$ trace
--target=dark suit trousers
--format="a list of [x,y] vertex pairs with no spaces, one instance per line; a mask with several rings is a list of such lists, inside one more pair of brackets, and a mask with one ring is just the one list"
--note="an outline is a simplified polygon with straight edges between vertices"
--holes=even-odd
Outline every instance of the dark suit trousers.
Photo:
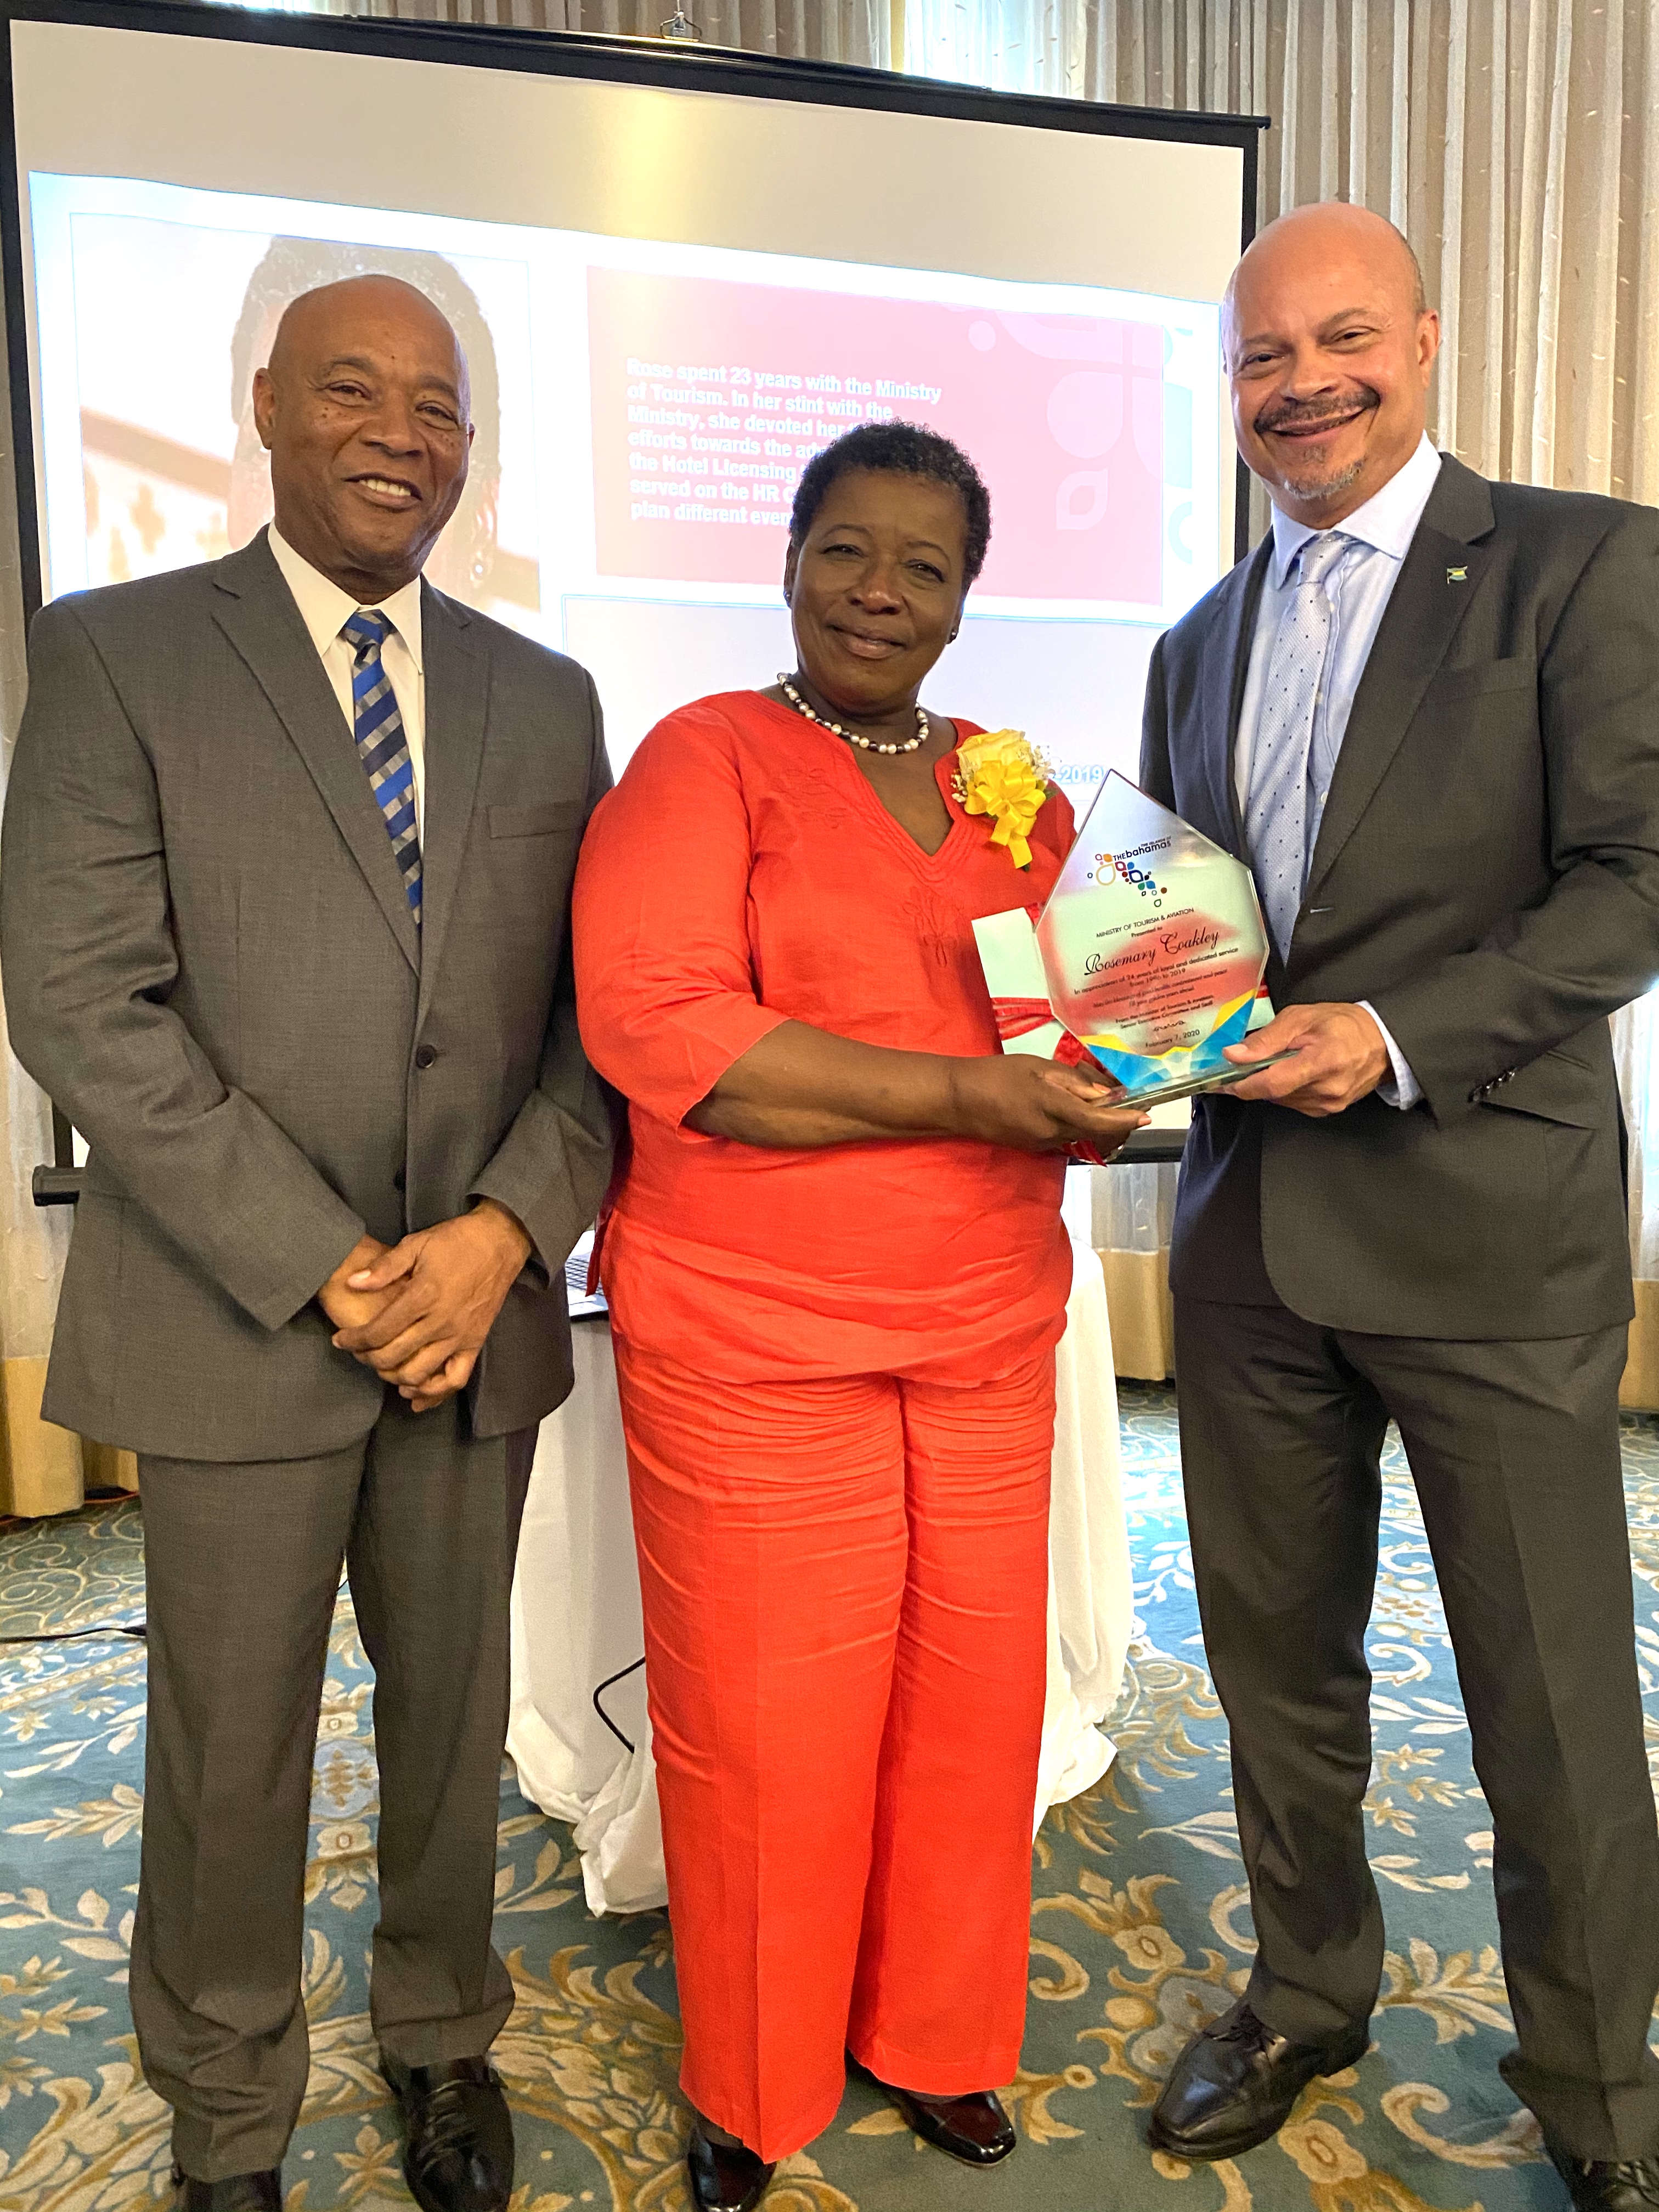
[[1659,2071],[1646,2043],[1659,1970],[1659,1837],[1645,1758],[1616,1414],[1626,1329],[1534,1342],[1455,1342],[1330,1332],[1285,1310],[1176,1300],[1182,1462],[1196,1581],[1211,1671],[1230,1723],[1236,1807],[1259,1942],[1249,2001],[1272,2028],[1296,2040],[1323,2040],[1369,2016],[1380,1984],[1384,1934],[1361,1810],[1372,1762],[1365,1638],[1377,1564],[1381,1449],[1389,1417],[1398,1422],[1412,1469],[1452,1639],[1479,1778],[1492,1811],[1496,1893],[1504,1969],[1519,2045],[1501,2070],[1555,2142],[1582,2158],[1622,2159],[1659,2151]]
[[381,2049],[409,2065],[483,2052],[511,2011],[512,1985],[490,1943],[501,1765],[508,1703],[508,1599],[536,1431],[474,1442],[455,1401],[418,1418],[391,1391],[374,1429],[353,1447],[319,1458],[228,1466],[141,1457],[149,1615],[149,1707],[141,1884],[131,1958],[131,2001],[147,2080],[174,2109],[174,2155],[185,2172],[206,2180],[278,2164],[305,2094],[309,2052],[301,1984],[304,1881],[313,1760],[328,1640],[343,1562],[374,1678],[374,1722],[380,1772],[379,1921],[374,1931],[370,2014]]

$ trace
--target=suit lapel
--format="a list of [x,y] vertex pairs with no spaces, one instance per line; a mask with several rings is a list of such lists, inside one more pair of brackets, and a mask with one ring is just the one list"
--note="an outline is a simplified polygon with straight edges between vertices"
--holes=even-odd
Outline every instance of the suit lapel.
[[439,970],[440,957],[454,903],[483,757],[489,685],[487,660],[465,608],[423,584],[422,594],[422,627],[425,681],[425,796],[422,842],[422,1011]]
[[1237,732],[1254,628],[1271,554],[1270,537],[1231,573],[1206,640],[1200,676],[1205,780],[1213,814],[1206,833],[1236,857],[1244,854],[1243,825],[1238,805],[1235,767]]
[[1304,897],[1311,898],[1362,817],[1397,751],[1429,684],[1442,665],[1480,583],[1491,551],[1476,542],[1490,534],[1495,520],[1486,482],[1448,456],[1407,554],[1381,623],[1353,703],[1311,861]]
[[215,617],[280,717],[411,968],[422,965],[419,938],[391,842],[330,682],[263,533],[249,547],[221,563],[214,580],[219,592]]

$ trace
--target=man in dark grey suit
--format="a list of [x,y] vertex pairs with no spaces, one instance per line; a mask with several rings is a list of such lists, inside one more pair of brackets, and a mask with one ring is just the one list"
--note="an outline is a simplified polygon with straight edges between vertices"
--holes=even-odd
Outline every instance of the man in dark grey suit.
[[1141,769],[1145,788],[1252,866],[1274,945],[1268,983],[1280,1014],[1234,1058],[1292,1055],[1198,1105],[1183,1161],[1171,1261],[1183,1467],[1205,1642],[1231,1729],[1237,1809],[1260,1946],[1245,1996],[1179,2057],[1152,2116],[1152,2142],[1185,2158],[1231,2158],[1276,2132],[1304,2086],[1365,2052],[1384,1940],[1360,1810],[1371,1765],[1364,1639],[1376,1566],[1382,1433],[1398,1421],[1420,1498],[1495,1835],[1494,1877],[1517,2049],[1502,2070],[1535,2114],[1576,2205],[1610,2212],[1659,2204],[1659,2072],[1646,2040],[1659,1968],[1659,1842],[1644,1750],[1616,1413],[1632,1294],[1609,1016],[1659,975],[1659,515],[1608,500],[1488,483],[1427,446],[1423,422],[1438,331],[1406,241],[1363,210],[1319,206],[1268,227],[1236,271],[1222,325],[1240,450],[1273,497],[1273,534],[1159,642],[1150,672]]
[[611,1145],[605,1103],[579,1044],[565,927],[580,831],[608,781],[597,702],[584,671],[433,592],[419,571],[462,491],[470,441],[466,368],[450,325],[416,290],[374,276],[313,291],[289,309],[255,397],[275,484],[275,526],[228,560],[52,604],[33,625],[29,695],[5,813],[0,930],[15,1048],[90,1141],[45,1400],[49,1419],[138,1453],[146,1536],[149,1672],[144,1840],[130,1990],[147,2077],[175,2109],[174,2151],[187,2212],[264,2212],[280,2204],[280,2162],[305,2092],[308,2048],[300,1987],[303,1869],[319,1700],[342,1560],[374,1674],[381,1802],[371,2009],[384,2067],[403,2107],[408,2179],[427,2212],[499,2212],[512,2187],[511,2122],[485,2053],[514,2001],[490,1935],[514,1553],[538,1424],[572,1383],[562,1263],[603,1194]]

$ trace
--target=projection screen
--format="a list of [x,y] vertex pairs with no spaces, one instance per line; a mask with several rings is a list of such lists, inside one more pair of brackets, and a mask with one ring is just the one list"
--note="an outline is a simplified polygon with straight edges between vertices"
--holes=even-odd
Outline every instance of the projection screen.
[[995,535],[961,639],[933,682],[933,704],[1030,732],[1079,802],[1109,764],[1133,770],[1144,665],[1155,638],[1235,557],[1236,480],[1217,350],[1217,305],[1254,204],[1254,125],[988,95],[880,74],[667,47],[159,6],[14,11],[9,26],[18,217],[7,256],[13,344],[38,496],[24,516],[46,597],[206,559],[246,542],[270,516],[270,482],[248,397],[283,303],[307,286],[364,266],[397,269],[434,294],[459,330],[471,363],[478,432],[469,494],[428,571],[437,585],[587,664],[599,684],[617,769],[658,715],[701,692],[769,682],[791,659],[779,587],[791,493],[805,458],[853,422],[895,416],[934,424],[969,447],[992,487]]
[[252,422],[251,387],[286,301],[309,287],[367,269],[393,270],[431,293],[458,329],[471,363],[477,434],[468,491],[426,572],[437,586],[584,662],[597,679],[616,771],[663,712],[704,692],[768,684],[793,659],[780,587],[792,490],[806,459],[854,422],[898,417],[937,426],[969,449],[992,488],[994,542],[960,637],[928,688],[930,706],[1030,732],[1081,811],[1107,767],[1134,771],[1144,672],[1154,641],[1242,551],[1243,514],[1218,353],[1218,302],[1253,219],[1258,122],[998,95],[878,72],[642,41],[91,0],[17,0],[7,6],[0,210],[26,600],[37,600],[211,558],[246,543],[270,517],[270,472]]

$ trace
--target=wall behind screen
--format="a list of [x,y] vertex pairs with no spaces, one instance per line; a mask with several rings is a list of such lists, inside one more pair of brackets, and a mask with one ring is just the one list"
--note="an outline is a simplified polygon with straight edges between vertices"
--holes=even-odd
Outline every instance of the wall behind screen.
[[[193,185],[692,243],[1218,299],[1238,251],[1243,158],[1237,149],[693,92],[78,25],[18,22],[11,27],[19,168],[164,179]],[[365,116],[395,117],[397,128],[364,132]]]

